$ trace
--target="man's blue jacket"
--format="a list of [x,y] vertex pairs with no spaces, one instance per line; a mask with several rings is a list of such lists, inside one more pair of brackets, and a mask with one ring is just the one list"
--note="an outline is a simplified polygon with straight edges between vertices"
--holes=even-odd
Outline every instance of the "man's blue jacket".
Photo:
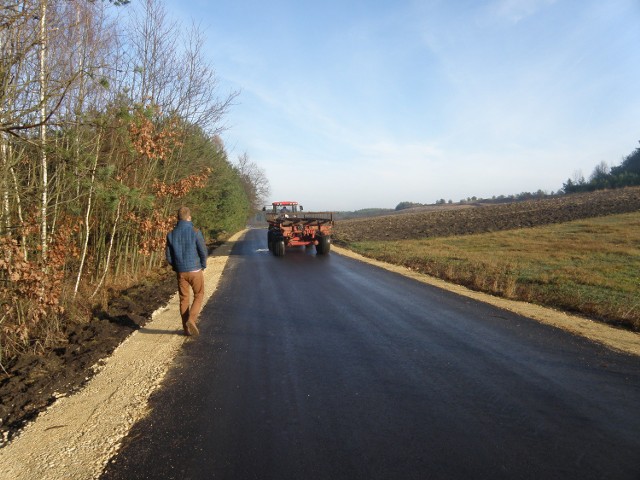
[[177,224],[172,231],[168,233],[167,238],[165,251],[167,262],[172,266],[174,271],[179,272],[188,272],[195,271],[206,268],[207,251],[201,231],[195,229],[191,221],[179,220]]

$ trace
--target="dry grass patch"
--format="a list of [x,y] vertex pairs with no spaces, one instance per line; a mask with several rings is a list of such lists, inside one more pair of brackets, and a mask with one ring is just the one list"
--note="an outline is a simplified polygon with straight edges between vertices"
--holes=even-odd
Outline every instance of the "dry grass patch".
[[640,212],[635,212],[533,228],[472,235],[397,241],[366,241],[349,243],[349,248],[368,257],[397,264],[481,291],[511,299],[522,300],[578,313],[640,331]]

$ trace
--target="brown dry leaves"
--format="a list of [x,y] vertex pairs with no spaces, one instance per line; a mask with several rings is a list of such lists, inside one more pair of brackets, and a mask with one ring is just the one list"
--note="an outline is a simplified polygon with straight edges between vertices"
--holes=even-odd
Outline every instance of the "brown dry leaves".
[[191,175],[172,184],[167,184],[158,180],[155,181],[153,185],[154,193],[157,198],[173,197],[174,198],[181,198],[187,195],[191,190],[196,189],[204,188],[212,171],[212,168],[206,168],[199,174]]
[[[154,124],[151,119],[144,115],[142,111],[136,109],[132,121],[128,124],[128,129],[134,150],[142,157],[148,159],[165,159],[172,149],[180,145],[178,138],[178,130],[176,121],[171,121],[167,127],[159,129]],[[154,113],[159,113],[158,106],[151,108]]]
[[77,246],[68,240],[76,233],[81,223],[68,217],[62,221],[51,241],[46,264],[39,260],[28,260],[25,256],[25,251],[22,245],[10,235],[0,238],[0,298],[2,302],[0,308],[0,344],[4,351],[0,353],[0,360],[4,357],[30,346],[30,340],[41,327],[42,321],[63,313],[64,309],[61,305],[65,263],[70,259],[78,257],[79,252]]

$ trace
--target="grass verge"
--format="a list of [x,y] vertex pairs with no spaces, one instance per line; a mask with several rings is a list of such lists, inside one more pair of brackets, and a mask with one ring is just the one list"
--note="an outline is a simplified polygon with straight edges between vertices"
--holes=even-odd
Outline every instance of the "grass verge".
[[396,264],[480,291],[516,300],[521,300],[580,314],[640,332],[640,212],[635,212],[532,228],[472,235],[397,241],[366,241],[349,243],[348,248],[365,256]]

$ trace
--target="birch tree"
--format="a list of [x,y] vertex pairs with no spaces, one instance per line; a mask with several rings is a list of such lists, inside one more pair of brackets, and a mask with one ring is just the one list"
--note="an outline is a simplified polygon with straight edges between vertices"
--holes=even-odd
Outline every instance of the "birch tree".
[[40,85],[40,150],[41,172],[41,216],[40,220],[41,244],[41,254],[44,262],[46,263],[47,253],[47,216],[48,186],[47,155],[46,146],[47,134],[46,136],[47,107],[46,103],[47,97],[47,74],[46,69],[47,39],[47,0],[40,0],[40,48],[39,57],[40,69],[39,73]]

